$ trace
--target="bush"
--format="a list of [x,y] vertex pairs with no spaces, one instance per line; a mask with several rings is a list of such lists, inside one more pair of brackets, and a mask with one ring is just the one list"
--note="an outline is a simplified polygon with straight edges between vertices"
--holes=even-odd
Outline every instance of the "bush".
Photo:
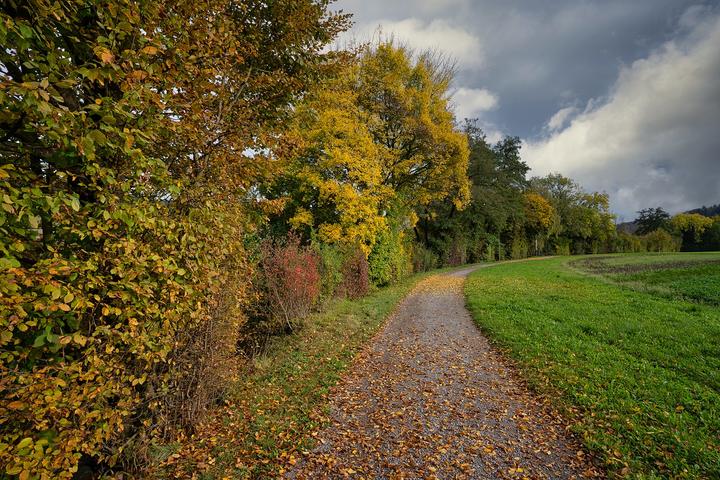
[[467,263],[476,263],[485,260],[485,242],[484,238],[476,234],[472,238],[468,239],[467,252]]
[[[22,65],[22,79],[5,77],[0,99],[4,135],[0,139],[0,195],[3,199],[0,227],[0,460],[3,474],[37,478],[71,478],[81,462],[109,467],[142,460],[149,441],[192,426],[217,398],[217,389],[233,372],[234,341],[252,269],[244,260],[242,238],[248,227],[243,203],[229,199],[226,181],[196,166],[193,182],[172,168],[188,156],[186,151],[174,158],[173,147],[159,140],[188,124],[181,118],[168,124],[165,108],[178,113],[164,73],[185,74],[181,60],[152,54],[181,41],[182,35],[170,38],[174,15],[164,13],[168,28],[141,28],[162,21],[155,6],[144,9],[133,2],[108,2],[101,8],[89,8],[82,2],[42,3],[22,1],[0,13],[0,41],[4,46],[0,63]],[[212,195],[197,178],[209,178],[223,195]]]
[[355,248],[346,259],[342,268],[343,280],[340,290],[341,295],[345,296],[351,299],[356,299],[366,295],[369,291],[370,284],[369,279],[369,268],[367,259],[364,253],[360,248]]
[[467,240],[463,237],[457,237],[446,243],[446,247],[444,248],[443,263],[444,266],[457,266],[465,264],[467,259]]
[[343,267],[347,254],[346,250],[334,244],[327,244],[318,242],[314,246],[319,256],[320,261],[321,287],[321,296],[324,300],[328,300],[339,294],[343,281]]
[[297,326],[304,317],[308,315],[321,294],[320,259],[317,253],[311,248],[301,246],[299,237],[291,233],[284,241],[267,241],[262,248],[262,268],[269,308],[268,317],[273,320],[279,322],[291,331]]
[[412,250],[412,257],[413,271],[417,273],[422,272],[426,272],[437,268],[439,261],[437,254],[430,250],[419,244],[414,244]]
[[484,242],[484,251],[482,260],[492,262],[498,260],[503,260],[502,256],[503,247],[502,243],[498,237],[491,234],[486,234]]
[[560,237],[555,240],[555,255],[566,256],[570,255],[570,249],[571,243],[569,239],[562,237]]
[[680,251],[681,241],[679,238],[674,237],[664,229],[659,229],[649,233],[642,237],[643,241],[648,252],[675,252]]
[[409,272],[411,263],[402,234],[391,230],[387,230],[379,235],[368,258],[370,279],[373,284],[377,286],[385,286],[394,283]]
[[290,102],[306,88],[323,58],[318,48],[344,26],[343,16],[326,15],[326,6],[306,0],[236,15],[225,1],[210,13],[202,3],[67,0],[47,2],[5,2],[0,10],[0,62],[4,67],[0,92],[0,199],[0,455],[1,477],[71,478],[81,462],[108,469],[123,461],[140,460],[148,443],[196,423],[233,372],[236,337],[250,293],[248,282],[254,270],[247,260],[242,240],[259,218],[249,212],[247,191],[275,168],[262,154],[247,162],[237,152],[275,148]]
[[518,235],[513,237],[510,249],[510,259],[520,259],[527,258],[529,248],[527,240],[524,236]]
[[646,251],[646,246],[639,236],[620,231],[614,241],[614,246],[613,251],[620,253],[634,253]]

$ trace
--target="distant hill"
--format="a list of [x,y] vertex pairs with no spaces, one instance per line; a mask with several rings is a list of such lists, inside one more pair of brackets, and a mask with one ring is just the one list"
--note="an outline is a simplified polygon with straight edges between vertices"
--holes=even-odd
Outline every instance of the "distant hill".
[[688,211],[687,213],[697,213],[708,217],[712,217],[720,214],[720,204],[716,204],[718,205],[713,205],[709,207],[703,206],[703,207]]
[[637,230],[639,227],[635,222],[631,221],[629,222],[624,222],[617,225],[617,231],[619,232],[631,234],[635,234]]
[[[709,207],[703,206],[683,213],[695,213],[700,214],[704,216],[711,217],[715,216],[720,215],[720,204],[716,204]],[[617,230],[620,232],[632,234],[636,233],[638,226],[633,220],[628,222],[624,222],[617,225]]]

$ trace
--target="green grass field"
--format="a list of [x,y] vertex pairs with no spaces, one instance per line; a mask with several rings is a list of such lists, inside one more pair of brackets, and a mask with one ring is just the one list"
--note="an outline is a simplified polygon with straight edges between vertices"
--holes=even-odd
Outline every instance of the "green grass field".
[[510,354],[532,387],[550,397],[569,418],[589,449],[606,463],[611,473],[638,478],[720,478],[720,254],[669,254],[665,255],[628,255],[553,259],[493,266],[473,273],[466,286],[467,304],[480,327],[495,343]]
[[586,258],[569,263],[580,270],[598,274],[612,281],[634,289],[662,295],[671,299],[689,300],[712,305],[720,306],[720,253],[681,253],[672,255],[652,254],[625,256],[605,256]]

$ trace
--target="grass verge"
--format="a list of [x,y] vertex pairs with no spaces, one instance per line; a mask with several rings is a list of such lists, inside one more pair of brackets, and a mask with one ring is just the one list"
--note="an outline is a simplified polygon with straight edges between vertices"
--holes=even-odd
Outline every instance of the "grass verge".
[[158,447],[154,453],[156,467],[152,473],[155,478],[182,478],[217,479],[272,478],[294,463],[301,453],[312,447],[312,433],[325,421],[323,409],[329,387],[334,385],[357,353],[378,330],[388,316],[419,280],[437,272],[430,272],[409,277],[392,286],[378,290],[359,300],[338,300],[331,303],[326,310],[308,318],[303,329],[292,335],[272,339],[265,353],[251,362],[242,378],[230,389],[225,402],[213,417],[198,428],[197,434],[176,444]]
[[599,454],[613,474],[642,478],[720,478],[720,310],[715,306],[680,300],[625,288],[573,270],[566,265],[567,259],[560,258],[534,262],[507,264],[479,270],[472,275],[466,285],[467,302],[475,320],[486,334],[515,360],[532,387],[551,397],[573,422],[588,448]]

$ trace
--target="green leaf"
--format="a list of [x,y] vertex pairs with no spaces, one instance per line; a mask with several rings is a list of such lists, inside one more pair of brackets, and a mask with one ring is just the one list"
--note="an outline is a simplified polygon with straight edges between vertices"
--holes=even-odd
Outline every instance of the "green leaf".
[[61,294],[62,293],[60,288],[56,286],[51,286],[50,289],[51,297],[54,301],[60,298]]
[[16,268],[20,267],[20,263],[19,262],[16,258],[12,257],[3,257],[1,258],[0,259],[0,270],[2,270],[12,268]]
[[21,24],[17,26],[23,38],[28,39],[34,38],[33,37],[33,31],[31,27],[27,25],[23,24]]
[[98,146],[102,146],[106,144],[107,142],[107,138],[103,132],[99,130],[92,130],[88,135],[88,137],[92,138],[94,144]]
[[38,348],[42,347],[45,343],[45,336],[44,334],[40,334],[40,335],[36,337],[34,342],[33,345],[34,348]]
[[39,228],[41,220],[42,219],[38,216],[29,215],[29,223],[31,227],[31,228],[35,229]]

